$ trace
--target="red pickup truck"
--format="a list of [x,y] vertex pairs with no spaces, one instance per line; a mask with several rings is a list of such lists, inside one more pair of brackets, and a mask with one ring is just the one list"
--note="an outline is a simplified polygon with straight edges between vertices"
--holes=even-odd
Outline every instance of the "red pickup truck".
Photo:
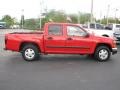
[[115,40],[112,39],[107,37],[94,36],[94,34],[90,34],[85,30],[79,26],[75,24],[65,23],[46,23],[44,26],[44,31],[42,32],[34,32],[14,33],[10,33],[5,35],[5,50],[9,50],[14,51],[21,52],[24,59],[28,61],[30,61],[37,60],[41,54],[70,54],[91,55],[95,57],[98,61],[106,61],[110,59],[111,54],[115,54],[117,53],[117,49]]

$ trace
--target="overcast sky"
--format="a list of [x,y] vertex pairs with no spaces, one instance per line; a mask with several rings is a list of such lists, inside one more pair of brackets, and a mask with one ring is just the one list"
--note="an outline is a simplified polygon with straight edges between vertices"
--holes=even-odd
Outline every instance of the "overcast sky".
[[[42,0],[1,0],[0,3],[0,18],[2,18],[2,16],[8,14],[15,18],[20,19],[21,15],[22,8],[23,10],[24,8],[24,12],[25,18],[35,18],[39,17],[40,9],[40,1]],[[86,12],[90,13],[91,4],[91,0],[43,0],[44,3],[43,6],[46,7],[46,5],[48,10],[52,9],[61,10],[65,10],[65,12],[70,13],[78,13],[78,11],[82,12]],[[102,18],[103,17],[106,16],[107,10],[108,5],[110,4],[110,10],[109,15],[110,17],[114,17],[115,15],[115,10],[116,8],[119,9],[119,11],[117,11],[117,17],[120,17],[120,4],[120,0],[94,0],[94,16],[98,18],[100,18],[100,14]]]

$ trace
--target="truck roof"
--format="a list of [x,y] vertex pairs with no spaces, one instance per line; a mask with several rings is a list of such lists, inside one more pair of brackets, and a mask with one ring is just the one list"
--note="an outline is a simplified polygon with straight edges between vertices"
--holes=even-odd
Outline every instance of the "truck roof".
[[56,24],[67,25],[74,25],[79,26],[79,25],[71,23],[59,23],[53,22],[49,22],[45,24]]

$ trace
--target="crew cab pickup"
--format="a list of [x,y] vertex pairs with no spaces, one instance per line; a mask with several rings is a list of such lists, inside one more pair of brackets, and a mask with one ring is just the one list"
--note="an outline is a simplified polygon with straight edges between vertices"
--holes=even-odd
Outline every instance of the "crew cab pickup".
[[25,60],[29,61],[38,60],[39,56],[43,54],[74,54],[85,55],[89,55],[94,56],[96,60],[101,61],[106,61],[110,59],[111,54],[116,54],[117,52],[116,42],[112,39],[111,38],[95,36],[94,34],[90,34],[85,30],[78,25],[74,24],[66,23],[46,23],[44,26],[44,31],[42,32],[34,32],[14,33],[10,33],[5,35],[5,50],[9,50],[14,51],[21,52],[24,59]]

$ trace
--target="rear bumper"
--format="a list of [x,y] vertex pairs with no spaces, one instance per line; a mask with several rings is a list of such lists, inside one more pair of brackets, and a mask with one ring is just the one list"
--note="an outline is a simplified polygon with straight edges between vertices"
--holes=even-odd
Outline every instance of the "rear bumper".
[[5,48],[3,48],[3,50],[8,50]]
[[117,48],[112,48],[112,52],[113,56],[115,54],[117,54]]

